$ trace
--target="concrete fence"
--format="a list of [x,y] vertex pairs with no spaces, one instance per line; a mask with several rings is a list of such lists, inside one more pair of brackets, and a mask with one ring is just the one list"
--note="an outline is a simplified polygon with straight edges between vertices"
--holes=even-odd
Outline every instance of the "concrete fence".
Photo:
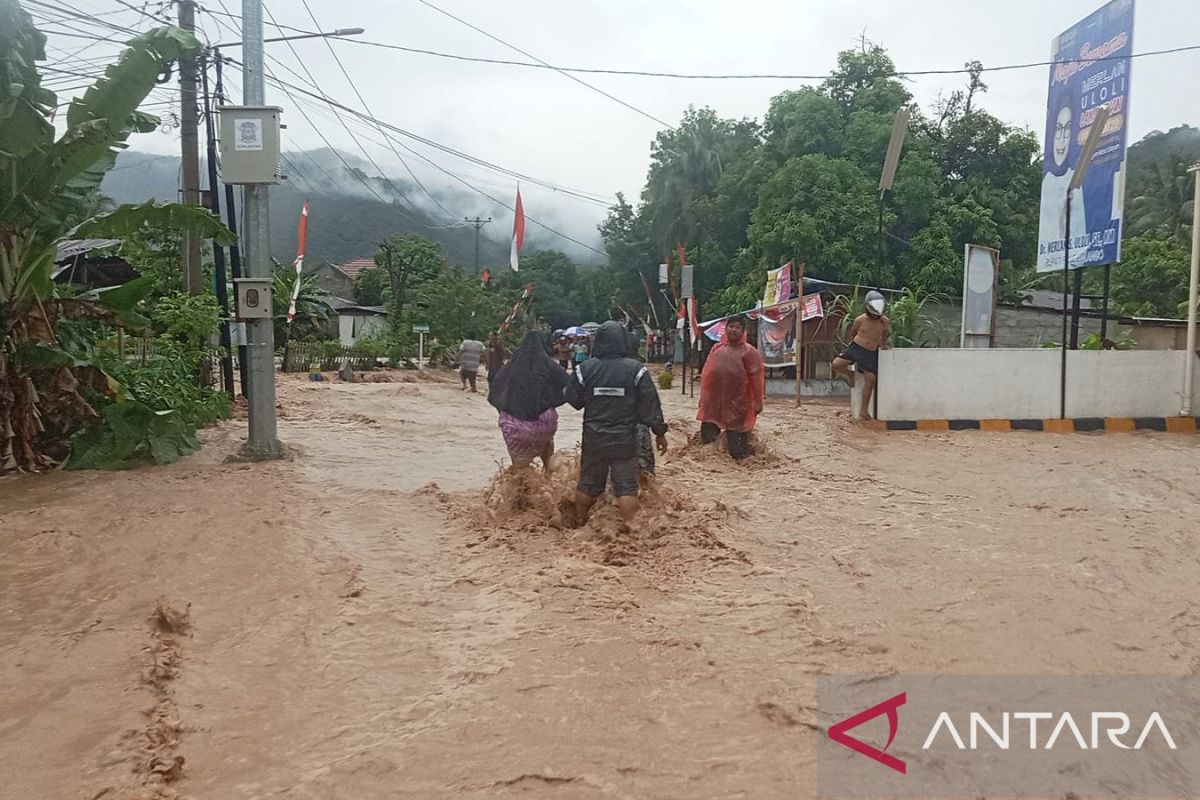
[[[878,418],[885,420],[975,419],[1053,419],[1060,415],[1061,350],[1055,349],[1000,349],[982,350],[905,348],[880,352]],[[1185,358],[1197,356],[1178,351],[1071,351],[1067,353],[1066,418],[1127,417],[1169,417],[1181,414]],[[1198,364],[1195,392],[1200,403],[1200,368]],[[854,400],[857,411],[857,390]]]

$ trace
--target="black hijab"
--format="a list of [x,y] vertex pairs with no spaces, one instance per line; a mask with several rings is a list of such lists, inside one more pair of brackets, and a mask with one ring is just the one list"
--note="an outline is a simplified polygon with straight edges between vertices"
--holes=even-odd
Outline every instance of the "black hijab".
[[555,408],[565,402],[564,391],[567,378],[565,372],[551,356],[551,339],[549,334],[543,331],[528,331],[509,361],[490,382],[488,398],[489,403],[499,410],[523,420],[534,420],[551,408]]

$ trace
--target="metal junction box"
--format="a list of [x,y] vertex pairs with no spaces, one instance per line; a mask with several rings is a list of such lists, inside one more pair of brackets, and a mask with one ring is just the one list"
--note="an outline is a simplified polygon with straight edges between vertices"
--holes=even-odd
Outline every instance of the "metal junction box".
[[242,278],[235,280],[237,291],[237,316],[239,320],[268,319],[273,318],[273,305],[272,301],[273,285],[273,280],[268,278]]
[[229,184],[277,184],[281,182],[280,124],[281,107],[273,106],[221,106],[220,111],[220,149],[222,180]]

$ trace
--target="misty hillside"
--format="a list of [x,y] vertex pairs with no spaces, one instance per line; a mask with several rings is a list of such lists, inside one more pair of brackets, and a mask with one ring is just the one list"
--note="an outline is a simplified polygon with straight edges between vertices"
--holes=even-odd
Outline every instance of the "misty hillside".
[[[311,202],[306,262],[313,264],[326,260],[339,263],[358,257],[373,257],[381,240],[393,233],[418,233],[441,243],[450,262],[472,267],[475,256],[475,228],[460,223],[464,216],[491,216],[498,221],[484,227],[480,241],[481,265],[495,267],[507,264],[512,213],[467,190],[460,192],[432,189],[437,199],[453,216],[440,208],[409,178],[390,176],[386,179],[372,176],[373,168],[364,160],[323,149],[285,155],[290,166],[288,180],[271,191],[271,254],[285,264],[295,258],[298,221],[304,198]],[[104,179],[101,191],[119,203],[139,203],[147,200],[168,201],[177,199],[180,158],[125,150],[119,155],[116,167]],[[559,249],[584,262],[595,262],[596,255],[528,225],[525,250]],[[369,184],[374,193],[347,169],[346,162]],[[201,167],[201,186],[207,186],[206,167]],[[598,236],[583,240],[598,246]]]

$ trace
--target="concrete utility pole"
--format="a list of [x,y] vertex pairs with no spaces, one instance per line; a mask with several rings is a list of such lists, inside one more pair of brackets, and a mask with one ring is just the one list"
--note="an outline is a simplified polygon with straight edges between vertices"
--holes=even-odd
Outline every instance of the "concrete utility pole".
[[483,219],[479,217],[473,218],[464,217],[464,220],[472,225],[475,229],[475,271],[478,276],[480,269],[480,238],[482,226],[491,222],[492,218],[490,217]]
[[[190,205],[199,205],[200,196],[199,153],[198,129],[199,117],[197,99],[197,59],[193,56],[184,56],[179,63],[181,98],[181,151],[182,167],[181,184],[182,203]],[[183,261],[182,266],[184,287],[190,294],[199,294],[204,291],[201,258],[201,237],[189,231],[184,233],[182,252]],[[190,32],[195,32],[195,0],[180,0],[178,10],[179,27]]]
[[1200,164],[1196,164],[1188,170],[1193,174],[1195,180],[1190,273],[1188,317],[1183,395],[1184,399],[1182,414],[1190,417],[1193,413],[1195,368],[1197,341],[1197,306],[1200,301]]
[[[279,458],[282,454],[282,447],[277,436],[273,319],[252,319],[246,321],[249,383],[249,439],[244,449],[245,454],[252,458]],[[245,227],[243,244],[246,252],[246,278],[272,278],[269,244],[269,184],[248,184],[245,188]],[[244,104],[251,106],[265,105],[265,89],[262,0],[243,0],[243,86]]]

